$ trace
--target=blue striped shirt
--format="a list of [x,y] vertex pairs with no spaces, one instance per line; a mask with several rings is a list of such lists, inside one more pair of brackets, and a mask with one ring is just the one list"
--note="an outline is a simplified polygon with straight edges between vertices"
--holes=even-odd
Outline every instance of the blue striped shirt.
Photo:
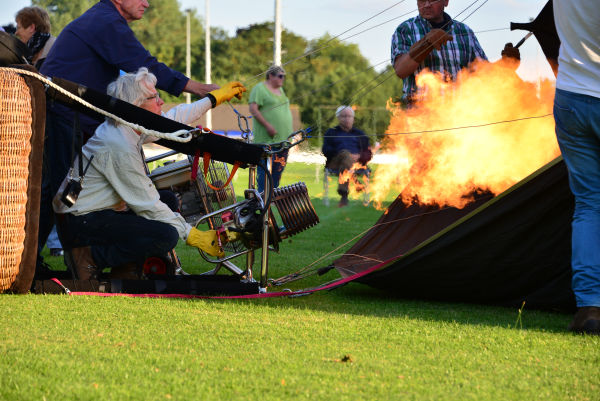
[[[418,67],[415,72],[403,80],[403,92],[402,100],[406,102],[412,101],[417,93],[415,76],[426,68],[441,73],[449,79],[455,79],[459,71],[477,58],[488,60],[474,33],[467,25],[451,19],[448,14],[444,13],[445,24],[443,29],[454,37],[441,47],[439,51],[434,49]],[[430,22],[420,16],[416,16],[400,24],[393,35],[391,47],[391,61],[393,65],[397,56],[408,53],[411,46],[426,35],[433,28]]]

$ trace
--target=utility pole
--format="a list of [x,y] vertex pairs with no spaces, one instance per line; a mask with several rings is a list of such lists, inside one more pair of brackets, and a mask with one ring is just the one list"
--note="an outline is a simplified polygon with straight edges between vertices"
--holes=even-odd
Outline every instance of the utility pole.
[[[210,4],[210,0],[205,0],[205,83],[210,85],[211,81],[211,40],[210,29],[211,31],[209,13]],[[212,114],[210,108],[206,114],[206,127],[212,128]]]
[[[191,22],[191,10],[186,8],[186,68],[186,76],[191,79],[191,26],[190,28]],[[186,92],[185,96],[187,105],[191,103],[191,94]]]
[[273,65],[281,65],[281,5],[280,0],[275,0],[275,5],[274,28],[274,48]]

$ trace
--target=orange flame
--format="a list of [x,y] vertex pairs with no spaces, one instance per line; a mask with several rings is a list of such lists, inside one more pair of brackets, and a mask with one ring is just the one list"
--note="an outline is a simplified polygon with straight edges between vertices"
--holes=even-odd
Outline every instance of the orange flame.
[[352,197],[357,197],[358,194],[365,191],[368,186],[369,182],[369,172],[366,167],[359,163],[355,162],[350,169],[340,172],[338,178],[338,182],[341,184],[348,182],[350,195]]
[[[514,71],[514,67],[503,61],[494,63],[476,62],[471,69],[461,71],[455,82],[445,82],[440,75],[425,71],[417,76],[417,84],[425,93],[423,101],[409,109],[394,108],[383,149],[396,155],[396,163],[380,164],[372,177],[370,185],[371,199],[379,206],[392,189],[408,204],[417,199],[421,203],[463,207],[471,200],[473,191],[482,190],[498,194],[556,157],[560,154],[554,133],[554,121],[551,115],[554,90],[553,83],[544,80],[537,88],[535,84],[522,81]],[[415,134],[398,134],[413,132],[440,130],[454,127],[474,127]],[[498,124],[491,123],[534,116],[546,116]]]

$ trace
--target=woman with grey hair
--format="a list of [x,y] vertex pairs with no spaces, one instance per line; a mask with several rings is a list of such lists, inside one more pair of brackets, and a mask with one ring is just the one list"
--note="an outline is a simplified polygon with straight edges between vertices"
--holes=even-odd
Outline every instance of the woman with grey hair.
[[[249,108],[253,118],[253,125],[254,143],[265,144],[284,142],[292,132],[292,118],[289,101],[282,87],[286,75],[283,67],[275,65],[268,69],[265,81],[255,86],[250,93]],[[271,171],[273,180],[273,186],[277,188],[287,161],[288,151],[286,150],[273,156]],[[259,166],[257,177],[258,190],[263,193],[265,172]]]
[[[68,207],[60,199],[69,177],[66,177],[54,200],[54,211],[64,216],[63,231],[61,235],[65,247],[71,248],[71,261],[66,260],[79,279],[93,279],[107,266],[126,273],[124,277],[133,278],[137,276],[144,261],[150,256],[162,256],[174,248],[179,238],[186,240],[187,244],[201,249],[214,256],[223,256],[223,251],[218,244],[217,234],[214,230],[203,232],[189,225],[180,214],[173,211],[165,204],[145,171],[145,162],[141,154],[142,145],[157,139],[141,133],[121,123],[109,119],[96,129],[95,133],[82,148],[83,166],[89,165],[81,191],[75,203]],[[158,79],[143,66],[135,73],[122,75],[108,86],[108,94],[149,111],[189,125],[211,108],[236,96],[240,98],[246,89],[240,82],[232,82],[210,93],[207,97],[190,104],[181,104],[162,114],[161,107],[164,103],[155,87]]]

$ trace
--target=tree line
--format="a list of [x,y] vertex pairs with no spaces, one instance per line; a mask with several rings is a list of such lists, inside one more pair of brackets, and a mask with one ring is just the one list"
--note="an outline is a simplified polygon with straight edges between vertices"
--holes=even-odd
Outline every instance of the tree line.
[[[299,106],[303,124],[315,127],[321,134],[329,127],[337,124],[334,115],[335,108],[341,104],[351,104],[357,107],[355,126],[362,128],[369,134],[381,136],[389,124],[389,113],[386,108],[387,100],[400,98],[402,91],[402,84],[388,64],[384,71],[379,72],[369,66],[369,61],[361,54],[357,45],[343,42],[326,34],[314,40],[309,40],[282,28],[282,62],[287,74],[284,88],[291,102]],[[223,84],[232,80],[239,80],[250,88],[265,78],[261,75],[271,65],[273,52],[273,22],[264,22],[239,29],[232,37],[221,27],[211,27],[211,47],[212,79],[214,83]],[[129,24],[140,42],[158,59],[174,69],[185,72],[186,24],[186,13],[181,10],[177,0],[154,0],[142,19]],[[50,14],[53,35],[57,36],[65,26],[95,4],[97,0],[32,0],[32,4],[45,8]],[[204,23],[195,10],[191,10],[191,75],[195,79],[203,82],[205,65],[204,54]],[[166,101],[182,101],[169,96],[165,94]],[[319,140],[313,140],[313,145],[319,145]]]

